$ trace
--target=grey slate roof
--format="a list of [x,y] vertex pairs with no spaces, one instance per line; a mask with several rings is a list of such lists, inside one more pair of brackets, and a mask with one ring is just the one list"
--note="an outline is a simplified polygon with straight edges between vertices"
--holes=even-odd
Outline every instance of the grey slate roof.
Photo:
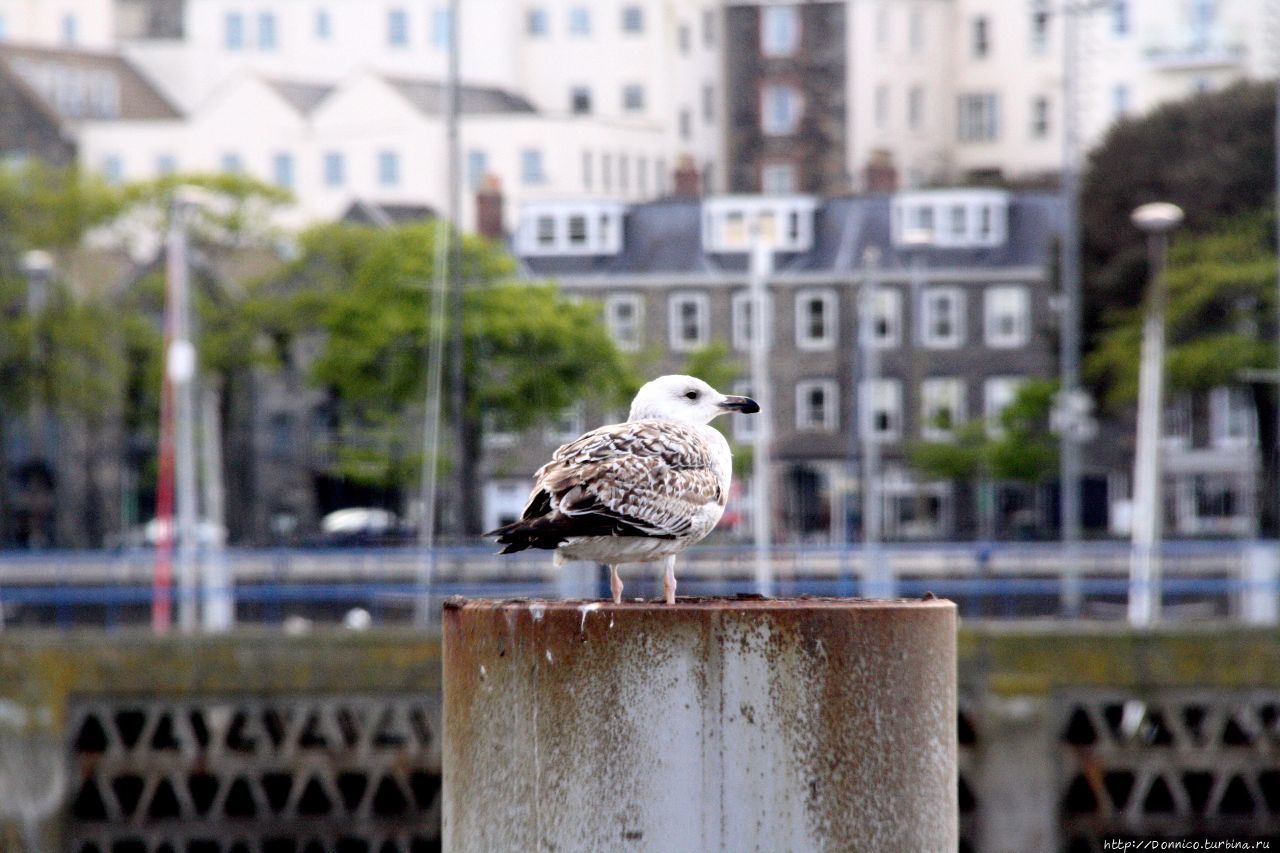
[[62,121],[174,119],[180,117],[180,112],[120,54],[60,48],[47,48],[5,43],[0,45],[0,71],[32,94],[45,110]]
[[[521,96],[499,88],[464,85],[461,89],[461,111],[466,114],[505,113],[535,113],[536,109],[529,101]],[[446,107],[446,86],[440,82],[392,77],[385,77],[386,82],[398,91],[420,111],[426,114],[442,114]]]
[[310,114],[335,88],[331,85],[267,79],[263,81],[292,106],[301,114],[306,115]]
[[[532,275],[549,276],[673,273],[746,272],[746,253],[706,254],[701,246],[701,199],[672,198],[635,205],[626,211],[622,252],[613,256],[581,257],[528,257],[521,259]],[[890,195],[870,195],[823,200],[815,213],[814,246],[806,253],[779,255],[775,261],[777,272],[815,272],[848,273],[859,269],[865,248],[873,244],[881,250],[881,269],[907,268],[910,264],[909,254],[895,250],[890,241]],[[1060,222],[1058,197],[1045,193],[1015,193],[1011,199],[1007,241],[1000,247],[967,249],[928,249],[924,254],[925,267],[942,268],[1042,266],[1049,261]]]

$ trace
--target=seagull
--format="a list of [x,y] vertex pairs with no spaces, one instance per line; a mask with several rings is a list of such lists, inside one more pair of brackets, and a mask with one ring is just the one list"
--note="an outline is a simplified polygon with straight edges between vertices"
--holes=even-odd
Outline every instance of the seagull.
[[558,448],[550,461],[535,472],[533,490],[520,520],[489,532],[508,554],[531,548],[554,550],[556,566],[570,560],[590,560],[610,566],[613,603],[621,603],[623,585],[618,573],[619,564],[665,561],[663,590],[667,605],[674,604],[676,585],[674,570],[676,555],[705,537],[716,526],[724,511],[732,474],[732,454],[724,437],[708,424],[717,416],[730,412],[753,414],[761,409],[748,397],[723,395],[697,377],[668,374],[646,383],[634,397],[627,422],[599,427]]

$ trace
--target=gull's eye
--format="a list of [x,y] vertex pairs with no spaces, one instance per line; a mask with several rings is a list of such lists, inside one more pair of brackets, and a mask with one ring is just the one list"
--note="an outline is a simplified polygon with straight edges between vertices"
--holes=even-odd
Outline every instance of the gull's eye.
[[685,398],[692,401],[696,401],[699,395],[697,391],[691,390],[684,394]]

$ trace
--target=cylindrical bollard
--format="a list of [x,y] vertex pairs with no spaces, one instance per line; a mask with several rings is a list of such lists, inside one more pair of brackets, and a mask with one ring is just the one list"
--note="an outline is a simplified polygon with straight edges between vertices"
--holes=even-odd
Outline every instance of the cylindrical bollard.
[[957,849],[955,607],[947,601],[780,600],[742,599],[681,600],[679,604],[449,600],[444,609],[443,828],[445,850],[664,851],[953,851]]

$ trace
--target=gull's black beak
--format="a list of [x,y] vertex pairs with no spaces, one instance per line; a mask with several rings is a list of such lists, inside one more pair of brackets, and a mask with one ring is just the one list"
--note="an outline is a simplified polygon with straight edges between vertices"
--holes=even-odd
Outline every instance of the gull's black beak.
[[746,414],[753,414],[760,412],[760,407],[755,401],[750,398],[742,396],[726,396],[718,405],[722,410],[739,412]]

